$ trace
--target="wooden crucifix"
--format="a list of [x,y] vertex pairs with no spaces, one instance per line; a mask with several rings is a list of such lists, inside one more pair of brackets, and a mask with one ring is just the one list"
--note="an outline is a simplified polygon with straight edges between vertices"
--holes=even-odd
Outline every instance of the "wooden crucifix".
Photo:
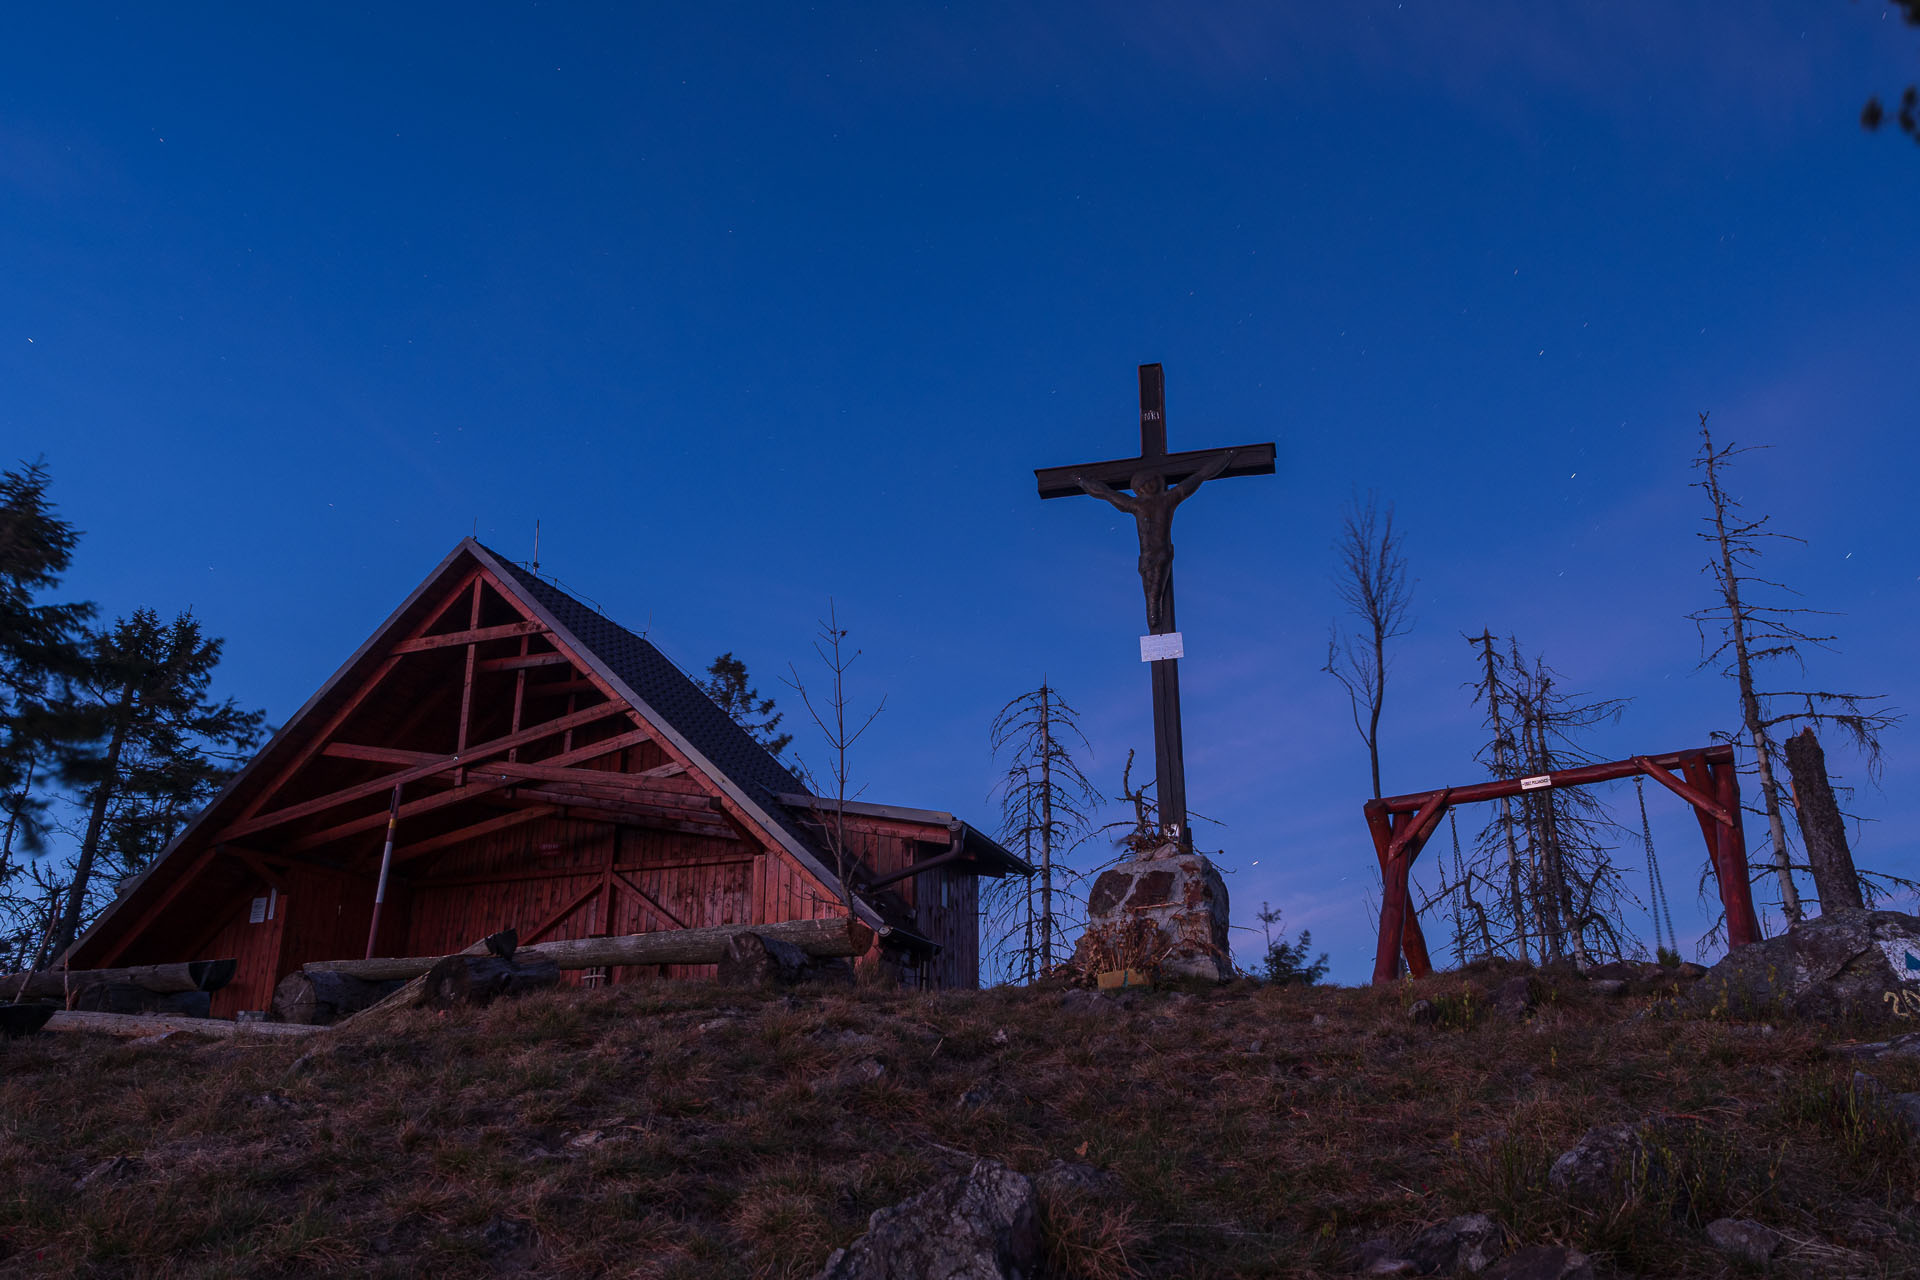
[[1158,363],[1139,366],[1141,451],[1138,457],[1035,470],[1041,499],[1085,495],[1099,497],[1135,518],[1140,546],[1139,566],[1150,633],[1141,642],[1141,659],[1151,665],[1159,827],[1164,838],[1189,846],[1177,662],[1183,651],[1174,610],[1171,527],[1174,510],[1208,480],[1224,477],[1274,474],[1276,449],[1272,442],[1220,449],[1167,453],[1163,369]]

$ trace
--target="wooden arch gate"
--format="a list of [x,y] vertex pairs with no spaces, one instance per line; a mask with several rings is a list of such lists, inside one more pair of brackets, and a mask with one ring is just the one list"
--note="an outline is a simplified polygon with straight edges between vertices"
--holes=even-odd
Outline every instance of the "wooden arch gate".
[[1409,891],[1410,867],[1450,806],[1504,798],[1540,789],[1582,785],[1642,775],[1651,777],[1692,805],[1706,841],[1726,915],[1730,949],[1759,940],[1760,932],[1752,901],[1733,748],[1722,744],[1705,748],[1582,766],[1540,775],[1369,800],[1364,807],[1383,875],[1384,893],[1373,981],[1377,984],[1395,980],[1403,952],[1409,973],[1417,978],[1431,972],[1431,960]]

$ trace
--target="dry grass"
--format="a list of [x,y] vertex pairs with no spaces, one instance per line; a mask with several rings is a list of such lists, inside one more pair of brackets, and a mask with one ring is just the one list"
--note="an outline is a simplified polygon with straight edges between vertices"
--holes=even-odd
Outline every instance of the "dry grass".
[[[1083,1159],[1118,1175],[1116,1195],[1052,1198],[1044,1215],[1053,1274],[1091,1279],[1347,1274],[1354,1244],[1476,1210],[1494,1214],[1523,1241],[1575,1243],[1621,1274],[1671,1277],[1741,1275],[1707,1244],[1702,1225],[1723,1214],[1764,1220],[1792,1242],[1777,1274],[1920,1275],[1920,1164],[1902,1132],[1856,1100],[1821,1028],[1682,1019],[1636,1001],[1553,994],[1525,1025],[1495,1019],[1464,977],[1441,977],[1401,990],[1230,987],[1200,997],[1153,993],[1107,1002],[1042,990],[920,995],[854,989],[764,997],[687,984],[548,994],[478,1013],[408,1016],[390,1028],[291,1044],[175,1041],[139,1048],[81,1036],[41,1036],[0,1048],[0,1274],[88,1276],[459,1275],[807,1277],[877,1209],[909,1196],[978,1153],[1035,1173],[1057,1159]],[[1547,1190],[1547,1166],[1589,1126],[1663,1115],[1660,1167],[1600,1206],[1575,1206]],[[1920,1064],[1872,1067],[1892,1090],[1920,1090]],[[1439,1006],[1436,1025],[1413,1027],[1403,1011],[1415,993]]]

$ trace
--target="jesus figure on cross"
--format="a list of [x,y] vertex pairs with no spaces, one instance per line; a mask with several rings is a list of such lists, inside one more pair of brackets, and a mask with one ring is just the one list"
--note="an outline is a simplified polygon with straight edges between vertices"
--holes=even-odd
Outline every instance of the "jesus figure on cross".
[[1169,491],[1162,473],[1150,469],[1134,474],[1130,480],[1131,495],[1120,493],[1101,481],[1076,475],[1072,479],[1087,494],[1098,498],[1135,517],[1140,549],[1138,566],[1145,595],[1149,629],[1158,633],[1166,612],[1174,550],[1170,536],[1174,510],[1197,491],[1202,484],[1223,474],[1232,464],[1237,453],[1231,450],[1217,455]]

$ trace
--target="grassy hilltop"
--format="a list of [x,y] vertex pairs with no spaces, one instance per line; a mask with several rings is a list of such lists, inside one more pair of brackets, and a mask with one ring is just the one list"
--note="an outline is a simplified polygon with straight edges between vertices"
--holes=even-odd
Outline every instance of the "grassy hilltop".
[[[1725,1216],[1759,1219],[1788,1237],[1776,1274],[1885,1276],[1920,1275],[1920,1164],[1897,1126],[1851,1102],[1851,1065],[1827,1056],[1830,1028],[1742,1024],[1670,1015],[1649,997],[1603,999],[1578,982],[1539,984],[1540,1006],[1521,1023],[1488,1012],[1484,980],[1451,975],[1392,990],[1231,987],[1198,996],[1148,992],[1120,1002],[1047,989],[925,995],[862,988],[763,995],[682,983],[549,993],[475,1012],[404,1015],[386,1027],[259,1043],[187,1039],[138,1046],[81,1035],[42,1035],[0,1047],[0,1275],[583,1275],[809,1277],[871,1214],[985,1154],[1032,1173],[1065,1158],[1113,1171],[1118,1189],[1044,1205],[1053,1276],[1351,1275],[1356,1245],[1473,1211],[1494,1215],[1522,1243],[1574,1243],[1611,1274],[1668,1277],[1743,1274],[1705,1239],[1704,1223]],[[1573,1204],[1547,1189],[1549,1164],[1593,1125],[1666,1116],[1674,1173],[1597,1207]],[[1870,1067],[1891,1090],[1920,1090],[1920,1060]],[[1416,1026],[1406,1014],[1415,996],[1433,1000],[1437,1022]]]

